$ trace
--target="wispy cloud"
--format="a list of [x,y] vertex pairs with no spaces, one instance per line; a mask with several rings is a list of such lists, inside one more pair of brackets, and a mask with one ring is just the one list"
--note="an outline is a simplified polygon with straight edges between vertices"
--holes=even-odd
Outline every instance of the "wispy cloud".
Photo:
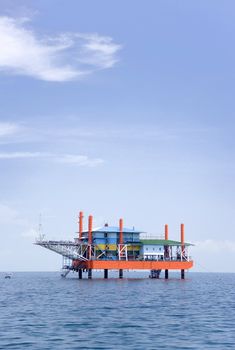
[[96,34],[70,33],[63,33],[57,36],[51,37],[43,37],[35,33],[29,26],[27,19],[16,19],[11,17],[3,16],[0,19],[0,70],[11,74],[26,75],[40,80],[60,82],[77,79],[98,69],[105,69],[113,67],[117,61],[117,52],[120,50],[121,46],[113,42],[112,38]]
[[104,160],[100,158],[88,158],[90,157],[84,155],[68,154],[55,154],[51,153],[35,152],[0,152],[0,160],[9,160],[18,159],[37,158],[48,159],[58,163],[69,164],[73,165],[82,166],[94,167],[104,163]]
[[104,163],[104,160],[100,158],[97,158],[91,159],[86,156],[80,155],[66,155],[55,158],[57,159],[55,160],[60,163],[71,164],[73,164],[81,166],[85,166],[94,167],[103,163]]
[[217,253],[226,252],[235,252],[235,241],[229,240],[223,240],[209,239],[205,239],[207,240],[199,241],[195,242],[195,246],[193,250],[197,252]]
[[21,128],[18,124],[14,123],[4,122],[0,122],[0,137],[12,136],[13,135],[18,133],[21,129]]
[[45,157],[45,154],[38,152],[1,152],[0,155],[0,159],[9,159],[26,158],[30,158],[43,157],[41,156]]

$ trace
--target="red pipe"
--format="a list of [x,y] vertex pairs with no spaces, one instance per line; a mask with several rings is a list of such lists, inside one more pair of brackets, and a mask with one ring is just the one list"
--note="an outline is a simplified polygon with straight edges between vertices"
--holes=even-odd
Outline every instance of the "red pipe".
[[168,226],[166,223],[165,228],[165,240],[168,240],[169,239],[168,232]]
[[92,244],[92,227],[93,217],[90,215],[88,218],[88,244]]
[[183,254],[185,249],[184,242],[185,244],[184,239],[184,224],[181,224],[181,250]]
[[90,215],[88,218],[88,243],[89,247],[88,254],[88,259],[91,260],[92,250],[91,251],[92,237],[92,230],[93,216]]
[[79,240],[82,240],[83,226],[83,213],[81,210],[79,213]]
[[120,233],[119,238],[119,244],[123,244],[123,219],[120,219],[119,222],[119,229]]
[[[166,245],[164,247],[164,256],[165,258],[169,258],[169,247],[170,246]],[[169,225],[165,224],[165,241],[168,241],[169,238],[168,233],[168,226]],[[165,277],[168,278],[168,270],[166,270],[165,273]]]

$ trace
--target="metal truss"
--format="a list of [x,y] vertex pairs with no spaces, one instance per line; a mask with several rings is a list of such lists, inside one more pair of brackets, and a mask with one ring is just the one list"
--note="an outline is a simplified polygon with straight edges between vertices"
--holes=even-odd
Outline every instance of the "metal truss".
[[37,240],[35,244],[55,252],[63,256],[72,260],[88,261],[86,260],[89,260],[85,257],[86,255],[87,245],[80,244],[69,241],[49,241]]
[[128,245],[126,244],[118,244],[118,252],[119,260],[128,260],[128,256],[127,249]]

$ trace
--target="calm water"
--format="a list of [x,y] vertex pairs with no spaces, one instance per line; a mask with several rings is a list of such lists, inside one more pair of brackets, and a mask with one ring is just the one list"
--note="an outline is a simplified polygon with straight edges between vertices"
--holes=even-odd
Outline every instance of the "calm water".
[[[80,281],[68,275],[67,279],[61,279],[59,273],[15,273],[10,280],[4,280],[4,274],[0,274],[0,349],[97,349],[235,349],[235,274],[190,273],[185,281],[179,280],[179,274],[168,280],[151,280],[147,278],[123,279],[124,280],[113,279],[105,280],[100,278],[91,280],[84,279]],[[141,277],[139,273],[134,273],[135,277]]]

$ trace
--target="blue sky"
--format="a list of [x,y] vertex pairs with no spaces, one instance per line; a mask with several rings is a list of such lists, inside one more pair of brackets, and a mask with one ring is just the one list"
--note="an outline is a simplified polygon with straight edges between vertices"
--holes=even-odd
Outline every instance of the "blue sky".
[[101,225],[106,221],[115,224],[121,216],[127,226],[135,226],[151,234],[162,234],[165,222],[169,224],[170,237],[178,239],[180,223],[185,222],[186,240],[197,243],[191,252],[196,262],[195,271],[234,271],[235,262],[234,167],[234,58],[235,6],[233,1],[124,1],[112,2],[105,0],[97,2],[40,0],[36,2],[3,0],[0,4],[0,87],[1,91],[0,130],[0,218],[1,233],[0,270],[55,270],[60,267],[61,257],[32,245],[37,230],[39,214],[42,214],[43,231],[48,238],[73,238],[77,229],[77,215],[79,210],[95,215],[95,225]]

